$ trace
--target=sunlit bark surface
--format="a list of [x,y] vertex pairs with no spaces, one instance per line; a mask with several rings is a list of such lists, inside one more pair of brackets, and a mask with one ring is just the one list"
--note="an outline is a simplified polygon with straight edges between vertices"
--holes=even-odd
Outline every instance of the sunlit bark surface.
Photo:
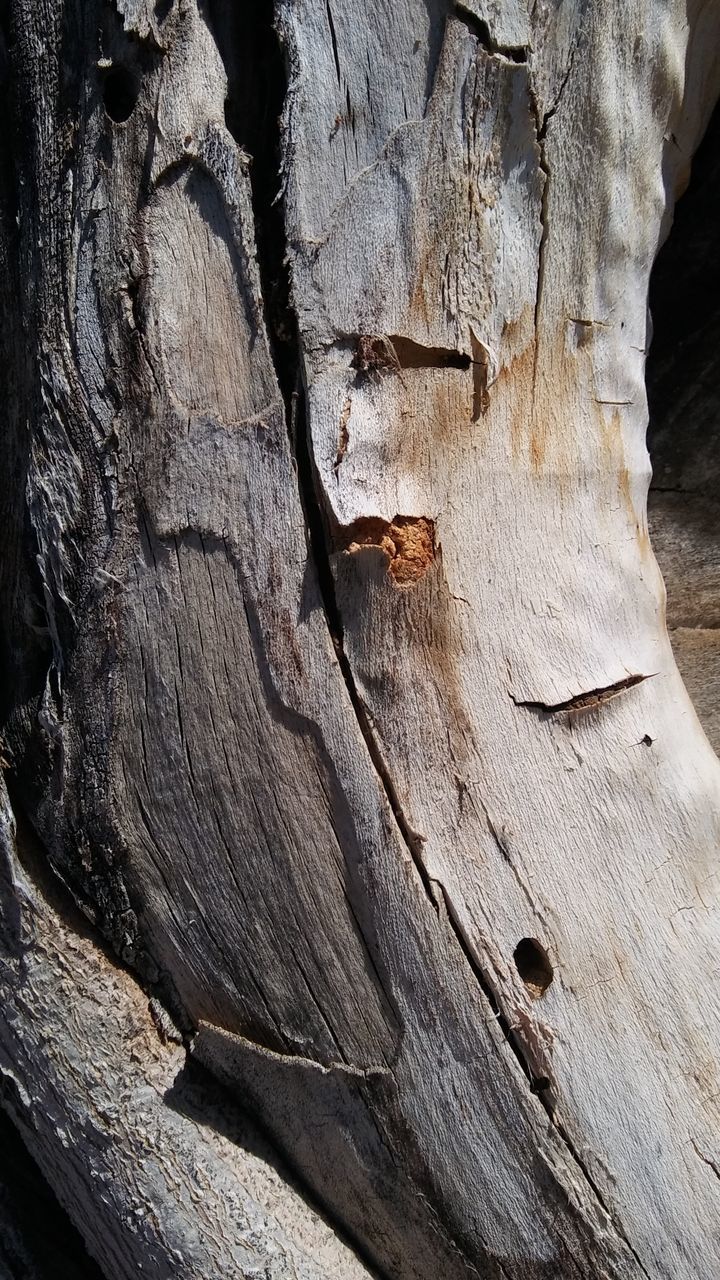
[[13,0],[3,11],[6,134],[0,174],[4,395],[3,744],[8,793],[3,802],[2,1103],[106,1276],[391,1276],[403,1280],[716,1280],[720,1270],[718,867],[720,769],[676,668],[665,624],[665,590],[648,537],[645,363],[649,274],[720,88],[720,7],[681,0],[397,0],[289,0],[231,5],[228,0]]

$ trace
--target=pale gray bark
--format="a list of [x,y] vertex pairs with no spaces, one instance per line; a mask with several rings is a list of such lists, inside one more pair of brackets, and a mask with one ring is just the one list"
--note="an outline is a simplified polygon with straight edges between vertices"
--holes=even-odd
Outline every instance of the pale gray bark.
[[[720,86],[720,8],[677,0],[401,1],[297,0],[238,6],[189,0],[13,0],[6,28],[5,93],[13,124],[2,179],[8,533],[2,583],[9,685],[2,729],[12,800],[5,804],[1,1063],[13,1120],[108,1277],[265,1275],[532,1280],[718,1280],[717,1065],[719,1044],[717,857],[720,772],[673,663],[663,616],[663,585],[648,542],[645,364],[649,272]],[[240,1103],[252,1111],[297,1181],[248,1146],[248,1128],[217,1116]],[[93,924],[84,930],[44,878],[44,859]]]

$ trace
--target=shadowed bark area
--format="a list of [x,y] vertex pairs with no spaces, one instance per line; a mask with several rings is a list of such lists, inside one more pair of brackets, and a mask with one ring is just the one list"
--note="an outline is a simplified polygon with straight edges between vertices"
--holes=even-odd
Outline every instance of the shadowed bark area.
[[650,307],[655,329],[647,366],[650,425],[648,437],[654,472],[649,501],[649,518],[652,540],[668,589],[668,623],[677,660],[700,719],[716,751],[720,749],[720,501],[718,497],[720,474],[720,237],[720,114],[716,112],[692,164],[689,188],[678,205],[669,239],[658,257],[651,282]]
[[19,1136],[7,1117],[0,1110],[0,1270],[3,1280],[102,1280],[102,1272],[88,1256],[81,1237],[59,1205],[49,1186],[27,1152]]

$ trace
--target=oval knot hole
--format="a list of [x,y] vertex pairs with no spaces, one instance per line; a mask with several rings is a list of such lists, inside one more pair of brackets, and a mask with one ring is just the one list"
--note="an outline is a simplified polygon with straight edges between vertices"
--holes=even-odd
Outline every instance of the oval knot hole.
[[136,104],[139,92],[139,86],[132,72],[119,64],[110,69],[104,77],[103,86],[103,102],[108,115],[115,123],[123,123],[128,120],[132,113]]
[[543,995],[553,980],[553,969],[546,951],[537,939],[525,938],[520,941],[515,949],[513,957],[519,974],[526,986],[532,999],[537,999]]

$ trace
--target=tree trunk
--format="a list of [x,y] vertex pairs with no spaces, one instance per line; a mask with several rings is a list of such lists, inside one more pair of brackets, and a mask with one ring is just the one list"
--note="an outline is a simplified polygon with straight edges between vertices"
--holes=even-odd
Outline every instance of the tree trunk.
[[398,0],[276,0],[113,0],[13,0],[4,7],[6,140],[1,178],[5,395],[4,720],[1,1096],[24,1141],[107,1277],[303,1276],[534,1280],[716,1280],[720,1270],[718,871],[720,768],[677,672],[665,627],[664,588],[648,539],[645,363],[649,273],[720,87],[720,6],[695,0]]

